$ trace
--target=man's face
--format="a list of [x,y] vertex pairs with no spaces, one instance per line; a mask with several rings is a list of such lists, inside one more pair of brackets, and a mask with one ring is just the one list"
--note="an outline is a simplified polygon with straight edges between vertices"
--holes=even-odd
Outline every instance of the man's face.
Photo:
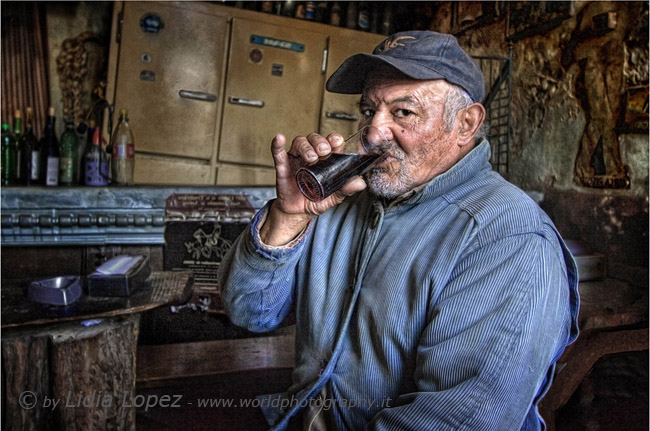
[[362,125],[371,124],[380,129],[391,143],[388,158],[369,172],[366,176],[370,190],[376,195],[387,198],[394,198],[426,182],[446,171],[462,157],[461,148],[456,144],[457,126],[450,131],[445,130],[443,115],[446,97],[451,87],[445,80],[417,81],[403,77],[377,72],[370,76],[366,83],[360,104],[361,112],[363,116]]

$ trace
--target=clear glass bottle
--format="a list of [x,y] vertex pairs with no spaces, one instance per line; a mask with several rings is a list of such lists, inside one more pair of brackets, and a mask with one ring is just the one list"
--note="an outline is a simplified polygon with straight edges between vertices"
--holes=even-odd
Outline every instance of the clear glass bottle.
[[76,183],[78,164],[78,154],[79,142],[73,119],[64,119],[65,126],[65,130],[60,138],[60,149],[59,172],[59,183],[62,185],[71,185]]
[[1,137],[2,141],[1,142],[1,176],[0,176],[2,185],[13,185],[16,180],[16,176],[15,172],[16,168],[16,155],[17,147],[16,140],[10,128],[9,124],[2,124],[1,127],[2,132]]
[[41,140],[41,174],[42,182],[48,186],[58,186],[59,172],[59,160],[60,156],[59,147],[59,143],[56,134],[56,118],[54,115],[54,108],[50,106],[46,119],[43,136]]
[[20,140],[19,144],[21,155],[21,169],[20,173],[21,179],[21,183],[25,185],[33,185],[40,182],[40,170],[41,150],[40,143],[34,134],[33,129],[33,115],[31,107],[27,107],[25,111],[25,130]]
[[134,181],[134,137],[128,123],[127,110],[121,108],[118,123],[112,137],[112,158],[111,162],[112,170],[112,180],[119,185],[132,185]]
[[86,147],[86,151],[84,157],[84,183],[88,186],[108,186],[108,160],[102,152],[99,127],[95,127],[95,123],[92,119],[89,124],[88,135],[88,143]]

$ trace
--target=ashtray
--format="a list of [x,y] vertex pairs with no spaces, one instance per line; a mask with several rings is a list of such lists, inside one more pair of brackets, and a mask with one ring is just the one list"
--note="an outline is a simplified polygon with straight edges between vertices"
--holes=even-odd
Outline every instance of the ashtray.
[[56,277],[35,280],[30,283],[28,290],[28,300],[50,305],[65,306],[75,303],[80,298],[82,291],[81,278],[78,276],[60,276]]

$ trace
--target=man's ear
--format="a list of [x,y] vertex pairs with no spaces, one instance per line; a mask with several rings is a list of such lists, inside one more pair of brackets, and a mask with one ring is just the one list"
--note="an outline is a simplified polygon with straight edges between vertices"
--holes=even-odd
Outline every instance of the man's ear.
[[474,143],[474,138],[485,118],[486,113],[484,107],[479,103],[474,103],[462,110],[457,120],[459,125],[458,130],[457,141],[460,146],[463,146]]

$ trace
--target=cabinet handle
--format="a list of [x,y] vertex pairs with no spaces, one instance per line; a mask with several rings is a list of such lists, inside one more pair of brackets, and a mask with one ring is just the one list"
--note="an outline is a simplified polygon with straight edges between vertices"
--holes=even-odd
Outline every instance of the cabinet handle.
[[229,102],[233,104],[245,105],[248,106],[257,107],[261,108],[264,107],[264,102],[260,100],[256,100],[241,98],[233,97],[229,97]]
[[179,90],[179,97],[186,98],[196,100],[209,102],[213,102],[217,100],[217,96],[213,94],[203,92],[187,90]]
[[344,112],[326,112],[326,117],[328,118],[332,118],[340,120],[356,121],[359,119],[358,115],[346,113]]

